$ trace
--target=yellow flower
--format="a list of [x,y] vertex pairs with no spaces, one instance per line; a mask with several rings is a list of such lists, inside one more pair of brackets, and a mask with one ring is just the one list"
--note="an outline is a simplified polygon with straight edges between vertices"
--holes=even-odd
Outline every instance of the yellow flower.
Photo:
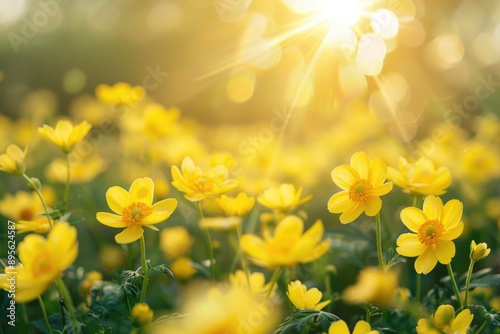
[[189,279],[196,273],[196,269],[192,266],[192,262],[190,258],[188,257],[179,257],[171,263],[170,268],[172,271],[175,277],[180,280],[187,280]]
[[[349,328],[348,327],[344,320],[340,320],[335,322],[330,325],[328,334],[350,334]],[[375,330],[371,330],[371,327],[369,323],[361,320],[357,322],[352,333],[353,334],[378,334],[379,332]]]
[[245,193],[241,192],[235,197],[231,197],[223,195],[215,200],[224,211],[226,215],[231,216],[243,217],[249,213],[252,209],[255,203],[255,197],[250,197]]
[[143,87],[139,86],[132,87],[129,83],[119,82],[112,86],[101,84],[96,87],[96,97],[102,102],[109,105],[114,106],[129,106],[139,102],[143,100],[146,93]]
[[86,121],[81,122],[79,125],[75,126],[68,120],[60,120],[56,125],[55,129],[45,124],[43,126],[38,128],[38,132],[43,138],[52,143],[56,145],[65,153],[71,152],[75,145],[82,141],[85,136],[87,135],[91,128],[91,124]]
[[97,213],[96,217],[99,222],[107,226],[115,228],[125,228],[125,230],[115,236],[116,243],[125,244],[133,242],[139,239],[143,235],[144,231],[142,227],[147,227],[153,230],[159,231],[154,225],[162,222],[169,218],[177,206],[177,200],[172,198],[163,200],[152,205],[153,200],[154,186],[152,179],[146,177],[137,179],[132,184],[128,192],[123,188],[116,186],[109,188],[106,194],[106,199],[109,207],[115,214],[104,212]]
[[132,308],[131,315],[132,322],[135,327],[143,327],[149,325],[152,321],[154,317],[154,313],[148,305],[149,304],[143,303],[138,303]]
[[[70,180],[73,184],[90,182],[99,174],[106,169],[107,165],[106,161],[96,154],[88,157],[83,160],[76,163],[70,163]],[[45,170],[45,175],[49,181],[54,182],[65,183],[67,179],[67,165],[65,159],[55,159]]]
[[417,334],[439,334],[443,333],[454,334],[465,334],[473,319],[473,315],[471,314],[470,310],[466,309],[461,312],[455,317],[455,311],[452,305],[442,305],[438,307],[432,320],[424,319],[420,319],[416,328]]
[[319,302],[322,298],[323,294],[316,288],[307,289],[307,287],[298,280],[297,280],[288,284],[287,295],[290,300],[294,306],[298,310],[306,309],[315,310],[321,310],[330,303],[330,300]]
[[390,192],[393,186],[391,182],[384,183],[387,177],[387,169],[385,163],[380,159],[375,159],[370,161],[364,152],[358,152],[351,157],[350,166],[346,165],[338,166],[332,171],[331,176],[335,184],[344,190],[335,194],[328,200],[328,210],[332,213],[341,213],[340,220],[341,224],[346,224],[356,220],[364,211],[367,216],[374,216],[380,211],[382,204],[380,197]]
[[164,253],[165,257],[169,260],[177,257],[182,256],[188,253],[193,243],[193,240],[189,233],[187,229],[181,226],[174,226],[176,227],[166,228],[161,230],[160,235],[160,248]]
[[21,175],[25,172],[26,168],[25,163],[25,159],[28,148],[27,146],[23,152],[17,145],[12,144],[8,146],[5,153],[0,155],[0,171],[4,171],[4,172],[16,175]]
[[394,306],[397,302],[398,284],[398,275],[393,271],[383,271],[376,267],[369,267],[363,269],[359,274],[356,284],[345,289],[342,296],[344,301],[348,303],[370,303],[385,308]]
[[34,193],[30,193],[23,191],[18,191],[13,195],[7,194],[0,202],[0,213],[5,216],[15,221],[23,220],[28,221],[35,219],[37,215],[44,213],[44,209],[43,205],[38,196]]
[[243,220],[239,217],[209,217],[202,219],[200,219],[199,223],[200,227],[210,229],[216,231],[227,231],[235,229],[239,224],[240,226]]
[[299,205],[308,201],[312,198],[312,194],[301,199],[302,187],[295,189],[295,186],[292,184],[282,184],[278,187],[273,187],[266,190],[257,198],[258,202],[262,205],[266,207],[274,210],[283,211],[287,211],[295,209]]
[[86,274],[85,278],[80,285],[79,289],[82,296],[87,296],[90,292],[92,288],[99,284],[103,279],[103,277],[101,273],[97,271],[91,271]]
[[389,166],[388,171],[389,179],[394,182],[395,185],[403,189],[404,192],[413,195],[441,195],[445,193],[447,188],[450,186],[452,181],[450,172],[446,167],[442,166],[436,169],[432,161],[424,157],[422,157],[413,164],[408,163],[407,159],[401,158],[399,160],[399,171]]
[[328,251],[331,243],[327,240],[321,241],[324,232],[323,223],[318,219],[307,232],[303,233],[304,223],[298,216],[287,216],[277,224],[273,237],[266,232],[263,239],[255,235],[250,234],[244,235],[241,239],[241,245],[243,250],[251,259],[257,265],[269,268],[273,268],[279,266],[286,266],[291,267],[301,263],[306,263],[314,261],[320,258]]
[[182,162],[181,170],[176,166],[172,166],[171,172],[173,181],[172,184],[175,188],[184,193],[185,198],[193,202],[197,202],[206,198],[218,195],[226,192],[236,187],[237,185],[237,181],[229,178],[229,170],[224,165],[218,165],[211,168],[205,172],[202,171],[200,167],[195,166],[194,163],[190,157],[185,157]]
[[[265,298],[269,289],[269,282],[267,285],[265,282],[265,275],[259,272],[249,273],[248,278],[246,273],[242,270],[238,270],[234,273],[229,275],[229,279],[232,286],[248,291],[257,298]],[[272,298],[277,287],[276,284],[273,289],[273,293],[271,294],[270,298]]]
[[42,234],[48,233],[53,225],[55,223],[53,219],[49,217],[50,223],[49,222],[46,215],[40,215],[35,217],[31,220],[22,220],[18,221],[15,227],[19,233],[32,232]]
[[491,251],[491,249],[487,248],[487,244],[485,243],[476,244],[474,240],[471,242],[470,249],[470,257],[471,261],[476,262],[477,262],[483,259],[489,255]]
[[55,279],[61,277],[61,272],[71,265],[76,259],[78,253],[77,230],[66,222],[62,222],[55,225],[48,235],[47,239],[37,234],[33,234],[27,235],[18,247],[20,264],[16,266],[13,271],[6,268],[5,275],[0,275],[0,281],[4,287],[4,280],[12,275],[16,275],[16,289],[15,300],[19,303],[25,303],[35,299],[47,289]]
[[174,108],[166,109],[162,106],[157,104],[150,104],[145,108],[144,113],[144,132],[149,138],[153,140],[157,140],[162,138],[173,133],[174,132],[176,123],[180,116],[180,112],[178,108]]
[[401,255],[409,257],[418,257],[414,265],[416,272],[426,274],[434,268],[438,261],[443,264],[449,264],[455,253],[455,246],[452,240],[458,238],[462,233],[464,226],[463,222],[461,221],[463,206],[461,202],[457,200],[449,200],[444,207],[440,198],[430,195],[424,200],[423,211],[415,207],[404,208],[401,213],[401,219],[406,226],[412,233],[406,233],[399,236],[397,240],[397,252]]

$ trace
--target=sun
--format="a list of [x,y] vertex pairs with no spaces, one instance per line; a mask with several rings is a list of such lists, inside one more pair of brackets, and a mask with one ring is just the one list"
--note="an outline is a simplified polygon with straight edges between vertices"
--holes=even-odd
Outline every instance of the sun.
[[359,0],[322,0],[317,3],[316,11],[322,20],[328,21],[335,25],[350,26],[355,24],[359,20],[362,15],[362,9]]

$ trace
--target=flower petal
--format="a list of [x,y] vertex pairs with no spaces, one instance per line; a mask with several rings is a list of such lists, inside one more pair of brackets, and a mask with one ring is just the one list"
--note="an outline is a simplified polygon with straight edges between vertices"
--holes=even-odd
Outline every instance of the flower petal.
[[401,212],[400,217],[404,225],[413,232],[418,232],[419,229],[421,225],[425,223],[428,219],[424,212],[421,210],[415,207],[410,207],[403,209]]
[[347,191],[342,191],[340,192],[335,194],[329,199],[328,204],[328,208],[329,212],[334,213],[341,213],[347,210],[354,205],[352,205],[352,200],[351,200]]
[[291,236],[299,238],[301,237],[303,230],[303,222],[298,216],[291,215],[284,218],[276,227],[274,234],[275,237]]
[[464,224],[465,223],[461,222],[460,223],[453,227],[442,232],[441,239],[444,240],[453,240],[457,238],[462,234],[464,228]]
[[452,327],[452,332],[455,333],[466,333],[466,332],[472,321],[474,316],[471,314],[470,310],[466,309],[461,312],[458,315],[454,320],[451,327]]
[[341,320],[340,320],[331,324],[329,328],[328,334],[350,334],[349,330],[345,321]]
[[387,178],[388,172],[387,173],[387,168],[384,162],[380,159],[375,159],[370,162],[369,177],[370,182],[373,186],[377,186],[383,184]]
[[350,186],[354,184],[359,178],[357,171],[353,167],[345,165],[336,167],[332,170],[331,175],[332,179],[336,185],[345,190],[348,190]]
[[455,255],[455,246],[453,242],[451,241],[443,240],[436,245],[435,253],[439,262],[442,264],[447,264],[451,262],[451,260]]
[[113,186],[108,189],[106,193],[106,200],[110,209],[114,212],[118,214],[122,213],[124,208],[130,205],[130,201],[128,192],[124,189],[118,186]]
[[110,227],[117,228],[124,228],[128,226],[122,219],[122,216],[105,212],[98,212],[96,215],[96,219],[102,224]]
[[438,260],[436,255],[432,247],[427,247],[426,251],[419,256],[416,260],[414,266],[417,273],[419,273],[428,274],[436,265]]
[[354,328],[353,333],[351,334],[366,334],[371,331],[371,327],[369,323],[361,320],[362,321],[358,321]]
[[375,196],[382,196],[388,194],[393,188],[393,184],[392,182],[388,182],[378,186],[374,187],[371,191],[371,194]]
[[360,178],[367,180],[369,179],[369,174],[370,162],[368,158],[364,152],[358,152],[354,154],[353,154],[350,161],[350,165],[357,171]]
[[425,198],[423,205],[423,211],[426,215],[429,220],[435,220],[433,219],[441,220],[441,216],[443,209],[443,204],[440,198],[435,196],[430,195]]
[[176,209],[178,204],[177,200],[173,198],[168,198],[170,199],[165,199],[158,202],[153,205],[152,207],[155,212],[162,211],[168,212],[169,214],[173,213],[175,209]]
[[248,254],[252,258],[264,262],[266,262],[268,258],[268,255],[265,250],[265,245],[264,241],[260,238],[254,235],[243,235],[240,242],[243,251]]
[[126,228],[120,233],[115,236],[115,241],[120,244],[126,244],[131,243],[139,239],[140,239],[144,232],[144,231],[141,226],[137,225],[133,225]]
[[154,188],[154,184],[151,178],[147,177],[141,178],[135,180],[132,184],[129,190],[130,198],[130,202],[140,202],[150,206],[152,204],[153,200]]
[[422,244],[416,234],[406,233],[399,236],[397,240],[397,245],[399,246],[396,250],[400,255],[410,257],[415,257],[421,255],[426,249],[426,245]]
[[380,212],[382,205],[382,201],[379,197],[373,196],[369,196],[365,201],[365,213],[366,215],[371,217],[375,216],[378,212]]
[[463,211],[463,203],[455,199],[454,199],[449,201],[444,205],[442,213],[441,221],[445,228],[449,228],[459,223],[461,219]]
[[315,309],[314,306],[320,301],[322,297],[322,293],[316,288],[312,288],[308,290],[307,289],[306,295],[305,293],[304,300],[305,308],[308,309]]
[[365,208],[363,204],[359,203],[355,203],[353,207],[352,207],[347,211],[343,212],[340,217],[340,222],[343,224],[347,224],[352,222],[358,218],[364,210]]

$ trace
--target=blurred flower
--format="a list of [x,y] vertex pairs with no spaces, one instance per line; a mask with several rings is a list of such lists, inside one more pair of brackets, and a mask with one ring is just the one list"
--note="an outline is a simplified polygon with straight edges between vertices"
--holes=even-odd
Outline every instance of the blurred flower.
[[[350,334],[349,328],[348,327],[344,320],[340,320],[335,322],[334,322],[330,325],[329,329],[328,334]],[[371,327],[369,323],[361,320],[357,322],[352,333],[353,334],[378,334],[379,332],[375,330],[371,330]]]
[[27,152],[28,148],[27,146],[23,152],[17,145],[12,144],[8,146],[5,153],[0,155],[0,171],[4,171],[4,172],[16,175],[21,175],[26,171],[25,159]]
[[[248,291],[254,296],[261,299],[265,298],[267,293],[269,289],[269,282],[267,285],[265,282],[265,276],[263,273],[257,272],[247,274],[242,270],[238,270],[234,273],[229,275],[229,279],[232,286]],[[273,293],[271,294],[270,299],[274,295],[277,285],[275,285],[273,289]]]
[[399,171],[389,166],[388,171],[389,179],[394,182],[395,185],[403,189],[404,192],[413,195],[443,195],[452,182],[450,171],[446,167],[442,166],[436,169],[432,161],[424,157],[422,157],[413,164],[410,164],[406,159],[402,158],[399,159]]
[[240,217],[236,217],[207,217],[203,219],[200,219],[199,223],[200,227],[206,228],[217,231],[226,231],[234,229],[241,224],[242,220]]
[[93,287],[97,284],[103,280],[103,278],[102,274],[98,271],[90,271],[85,275],[85,279],[81,282],[80,287],[79,289],[82,296],[87,296],[90,292]]
[[340,223],[345,224],[350,223],[359,217],[363,211],[368,216],[374,216],[380,211],[382,204],[380,197],[390,192],[393,186],[391,182],[384,183],[387,177],[387,169],[385,163],[380,159],[375,159],[370,161],[364,152],[357,152],[351,156],[350,166],[346,165],[342,165],[337,167],[332,171],[331,176],[335,184],[344,190],[335,194],[328,200],[328,210],[332,213],[342,213],[340,217]]
[[229,171],[225,166],[221,165],[214,166],[204,173],[200,167],[195,166],[194,163],[190,157],[185,157],[182,162],[181,170],[176,166],[172,166],[171,172],[173,181],[172,184],[175,188],[184,193],[185,198],[193,202],[197,202],[206,198],[224,193],[236,187],[237,185],[237,181],[229,178]]
[[144,122],[144,128],[143,130],[145,135],[152,140],[158,140],[173,133],[175,130],[176,123],[180,116],[180,112],[178,108],[174,108],[166,109],[162,106],[158,104],[150,104],[145,107],[143,116]]
[[44,208],[42,203],[39,198],[35,193],[31,193],[23,191],[18,191],[13,195],[7,194],[0,202],[0,213],[5,216],[15,221],[19,221],[21,220],[28,221],[33,220],[37,215],[44,213]]
[[[48,221],[46,215],[39,215],[30,220],[19,220],[16,225],[16,230],[20,233],[32,232],[37,233],[44,234],[49,232],[51,228],[55,223],[53,219],[49,217]],[[50,224],[49,222],[50,219]]]
[[226,215],[231,216],[243,217],[249,213],[252,209],[255,203],[255,197],[249,197],[246,193],[242,192],[235,197],[231,197],[223,195],[215,200],[224,211]]
[[170,268],[177,279],[184,281],[189,279],[196,273],[196,269],[192,266],[192,261],[189,257],[185,257],[183,256],[178,258],[171,263]]
[[344,301],[348,303],[353,303],[357,304],[362,303],[370,303],[380,307],[386,308],[393,307],[395,302],[398,286],[398,275],[393,271],[383,271],[376,267],[366,267],[359,273],[356,284],[348,287],[344,291],[342,295]]
[[45,124],[41,127],[38,128],[38,132],[43,138],[59,147],[65,153],[71,152],[75,145],[82,141],[91,129],[91,124],[86,121],[81,122],[79,125],[75,126],[68,120],[61,120],[57,122],[55,129]]
[[[73,184],[90,182],[99,174],[107,168],[107,162],[98,155],[94,154],[77,163],[70,163],[70,179]],[[49,181],[54,182],[65,183],[67,178],[67,165],[65,159],[55,159],[45,170],[45,175]]]
[[146,94],[146,93],[143,87],[139,86],[132,87],[129,83],[119,82],[112,86],[101,84],[96,87],[96,97],[102,102],[109,105],[114,106],[129,106],[139,102],[143,100]]
[[0,285],[5,286],[5,281],[8,276],[16,275],[16,287],[15,300],[19,303],[25,303],[35,299],[47,289],[55,279],[61,277],[61,272],[71,265],[75,260],[78,253],[77,232],[75,227],[73,227],[66,222],[60,222],[53,227],[48,236],[47,239],[37,234],[33,234],[27,235],[18,247],[20,263],[12,270],[6,267],[5,271],[6,275],[0,275]]
[[321,310],[330,303],[330,300],[319,302],[322,298],[323,294],[316,288],[307,289],[307,287],[298,280],[297,280],[288,284],[287,295],[290,300],[294,306],[298,310],[306,309],[313,310]]
[[274,210],[283,211],[287,211],[295,209],[299,205],[308,201],[312,198],[312,194],[301,199],[302,187],[300,187],[296,190],[294,184],[282,184],[278,187],[273,187],[266,190],[257,198],[258,202],[262,205],[266,207]]
[[122,249],[115,245],[104,245],[99,252],[99,263],[105,268],[111,271],[115,270],[119,268],[124,264],[125,260],[125,256]]
[[188,253],[194,241],[190,235],[187,229],[181,226],[176,226],[168,228],[162,229],[160,233],[160,248],[163,252],[166,258],[170,260],[171,259],[182,256]]
[[215,152],[211,154],[210,154],[209,158],[210,164],[213,167],[219,165],[223,165],[230,170],[236,165],[236,162],[234,158],[230,153],[226,152]]
[[486,182],[496,177],[500,176],[499,161],[498,147],[488,145],[481,141],[477,140],[475,141],[471,141],[461,157],[460,173],[469,181],[477,184]]
[[474,317],[470,310],[466,309],[461,312],[455,317],[455,311],[452,305],[442,305],[438,307],[432,320],[424,319],[420,319],[416,328],[417,334],[438,334],[442,333],[455,334],[466,334],[469,327]]
[[147,177],[136,179],[132,184],[128,192],[124,189],[118,186],[110,187],[106,193],[106,199],[109,207],[115,214],[104,212],[97,212],[96,219],[103,224],[115,228],[125,228],[125,230],[115,236],[116,243],[125,244],[133,242],[139,239],[143,235],[144,231],[142,227],[147,227],[158,232],[158,229],[154,225],[162,222],[169,218],[177,206],[177,200],[172,198],[163,200],[152,205],[153,200],[154,186],[152,179]]
[[471,242],[470,249],[470,257],[471,261],[476,262],[477,262],[483,259],[489,255],[491,251],[491,249],[487,248],[487,244],[485,243],[476,244],[474,240]]
[[149,304],[143,303],[138,303],[132,308],[131,313],[132,324],[136,327],[143,327],[149,325],[152,321],[154,317],[154,313],[148,305]]
[[154,195],[155,197],[164,198],[168,193],[170,189],[168,182],[165,179],[161,178],[158,178],[154,179],[155,188],[154,191]]
[[401,220],[412,233],[405,233],[399,236],[397,240],[397,247],[396,251],[401,255],[409,257],[418,257],[414,265],[416,272],[426,274],[434,268],[438,261],[443,264],[449,264],[455,253],[455,246],[452,240],[458,238],[462,233],[464,226],[463,222],[461,221],[463,206],[461,202],[457,200],[449,200],[444,207],[440,198],[430,195],[424,201],[423,210],[413,207],[403,209],[401,213]]
[[323,223],[318,219],[309,230],[303,233],[304,223],[298,216],[288,216],[276,225],[273,237],[269,233],[265,233],[263,239],[255,235],[251,234],[243,235],[241,239],[241,246],[243,250],[250,258],[257,265],[269,268],[273,268],[279,266],[285,266],[292,267],[300,263],[306,263],[314,261],[320,258],[329,250],[330,244],[328,240],[321,241],[324,232]]

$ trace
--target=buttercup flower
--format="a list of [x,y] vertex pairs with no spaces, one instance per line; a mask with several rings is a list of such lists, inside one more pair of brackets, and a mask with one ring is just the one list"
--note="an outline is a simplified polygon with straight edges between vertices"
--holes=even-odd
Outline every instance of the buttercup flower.
[[[348,327],[344,320],[340,320],[331,324],[329,328],[328,334],[350,334],[349,328]],[[352,334],[378,334],[379,332],[375,330],[371,330],[371,327],[369,323],[365,321],[358,321],[355,326],[353,331]]]
[[160,233],[160,248],[164,253],[165,257],[169,260],[186,254],[190,249],[193,243],[193,239],[190,235],[187,229],[181,226],[174,226],[174,227],[162,229]]
[[457,200],[451,200],[444,205],[440,198],[430,195],[424,201],[423,210],[413,207],[402,209],[401,216],[402,221],[412,233],[406,233],[399,236],[397,240],[397,252],[401,255],[409,257],[418,257],[414,265],[416,272],[426,274],[434,268],[438,261],[443,264],[449,264],[455,253],[455,246],[452,240],[458,238],[462,233],[464,226],[463,222],[461,221],[463,206],[461,202]]
[[[48,233],[55,222],[50,216],[48,221],[47,216],[43,215],[35,216],[32,220],[20,220],[16,225],[16,230],[20,233],[31,232],[43,234]],[[50,224],[49,222],[50,219]]]
[[172,198],[163,200],[152,205],[153,200],[154,186],[152,179],[147,177],[136,179],[132,184],[128,192],[123,188],[116,186],[109,188],[106,194],[106,199],[109,207],[115,214],[104,212],[97,213],[96,218],[99,222],[107,226],[115,228],[125,228],[125,230],[115,236],[116,243],[125,244],[133,242],[141,238],[144,232],[143,227],[147,227],[153,230],[159,231],[154,225],[162,222],[169,218],[177,206],[177,200]]
[[172,166],[171,172],[173,181],[172,184],[175,188],[184,193],[185,198],[193,202],[197,202],[206,198],[222,194],[236,187],[238,185],[237,181],[229,178],[229,170],[224,165],[218,165],[211,168],[205,172],[202,171],[200,167],[195,166],[194,163],[190,157],[185,157],[182,162],[181,170],[176,166]]
[[12,271],[6,267],[5,271],[5,275],[0,275],[0,285],[5,286],[5,280],[13,275],[16,275],[16,287],[15,300],[19,303],[25,303],[35,299],[47,289],[55,279],[61,277],[61,272],[70,266],[75,260],[78,253],[77,232],[75,227],[73,227],[66,222],[60,222],[54,226],[48,235],[47,239],[40,235],[36,234],[27,235],[18,247],[20,263]]
[[188,257],[184,257],[184,256],[178,258],[171,263],[170,268],[175,277],[180,280],[187,280],[191,278],[196,272],[196,270],[192,265],[192,260]]
[[487,248],[487,244],[485,243],[476,244],[474,240],[471,242],[470,249],[470,257],[471,261],[477,262],[483,259],[489,255],[491,251],[491,249]]
[[154,315],[154,313],[149,306],[145,303],[138,303],[132,308],[131,315],[133,325],[137,327],[143,327],[151,323],[153,319]]
[[312,194],[303,198],[300,198],[302,193],[302,187],[300,187],[297,190],[293,184],[282,184],[278,187],[273,187],[266,190],[257,198],[258,202],[262,205],[266,207],[274,210],[283,211],[287,211],[295,209],[299,205],[308,201],[312,198]]
[[157,104],[150,104],[145,108],[144,113],[144,134],[152,140],[157,140],[162,138],[173,133],[174,132],[176,123],[179,118],[180,114],[180,110],[178,108],[174,108],[166,109],[162,106]]
[[25,172],[26,168],[25,163],[25,159],[28,148],[26,147],[24,151],[23,151],[16,145],[13,144],[8,146],[5,153],[0,155],[0,171],[4,171],[4,172],[16,175],[21,175]]
[[385,163],[380,159],[369,160],[364,152],[358,152],[351,157],[350,166],[346,165],[339,166],[334,169],[331,174],[334,183],[344,190],[333,195],[328,202],[328,210],[332,213],[342,213],[340,217],[340,223],[345,224],[350,223],[359,217],[364,211],[367,216],[374,216],[380,211],[382,204],[380,197],[390,192],[393,186],[391,182],[384,183],[387,177],[387,169]]
[[[247,274],[242,270],[237,270],[236,272],[229,275],[229,280],[232,286],[246,290],[256,297],[260,296],[264,299],[269,289],[269,282],[267,285],[265,282],[265,274],[258,272],[250,273],[247,278]],[[276,284],[273,288],[273,294],[277,287]]]
[[455,311],[452,305],[440,305],[436,311],[434,317],[430,321],[427,319],[420,319],[416,328],[417,334],[439,334],[443,333],[454,334],[465,334],[473,319],[473,315],[471,314],[470,310],[466,309],[461,312],[455,317]]
[[7,194],[0,202],[0,213],[11,219],[16,221],[20,220],[24,220],[28,221],[34,219],[38,215],[44,212],[44,208],[42,203],[39,197],[35,193],[31,193],[24,191],[18,191],[13,195]]
[[398,165],[399,171],[389,166],[388,171],[389,179],[394,182],[395,185],[403,189],[403,191],[412,195],[441,195],[445,193],[447,188],[450,186],[452,181],[450,172],[447,167],[442,166],[436,169],[432,161],[424,157],[417,160],[414,164],[410,164],[407,160],[401,157]]
[[267,233],[264,234],[264,239],[252,234],[243,235],[241,239],[241,245],[243,250],[250,258],[257,265],[269,268],[273,268],[279,266],[287,266],[291,267],[301,263],[306,263],[314,261],[320,258],[328,251],[331,243],[327,240],[321,241],[324,232],[323,223],[318,219],[309,230],[303,233],[303,222],[298,216],[288,216],[278,223],[272,236]]
[[226,215],[231,216],[242,217],[248,214],[252,209],[255,203],[255,197],[250,197],[245,193],[241,192],[235,197],[231,197],[223,195],[215,200],[224,211]]
[[60,120],[56,125],[55,129],[45,124],[43,126],[38,128],[38,133],[45,139],[61,148],[64,153],[69,153],[73,149],[75,145],[82,141],[85,136],[87,135],[91,128],[91,124],[86,121],[81,122],[79,125],[75,126],[68,120]]
[[[107,162],[97,154],[90,156],[79,162],[70,164],[70,182],[74,184],[79,183],[85,183],[91,181],[99,174],[105,170],[107,166]],[[65,159],[55,159],[45,170],[45,174],[48,180],[55,183],[65,183],[67,179],[67,167]]]
[[287,295],[290,300],[294,306],[298,310],[306,309],[317,310],[321,310],[330,303],[330,300],[319,302],[322,298],[323,294],[316,288],[307,289],[307,287],[298,280],[297,280],[288,284]]
[[145,91],[143,87],[139,86],[132,87],[129,83],[119,82],[112,86],[101,84],[96,87],[96,97],[102,102],[109,105],[114,106],[129,106],[133,104],[137,103],[143,100],[145,96]]

